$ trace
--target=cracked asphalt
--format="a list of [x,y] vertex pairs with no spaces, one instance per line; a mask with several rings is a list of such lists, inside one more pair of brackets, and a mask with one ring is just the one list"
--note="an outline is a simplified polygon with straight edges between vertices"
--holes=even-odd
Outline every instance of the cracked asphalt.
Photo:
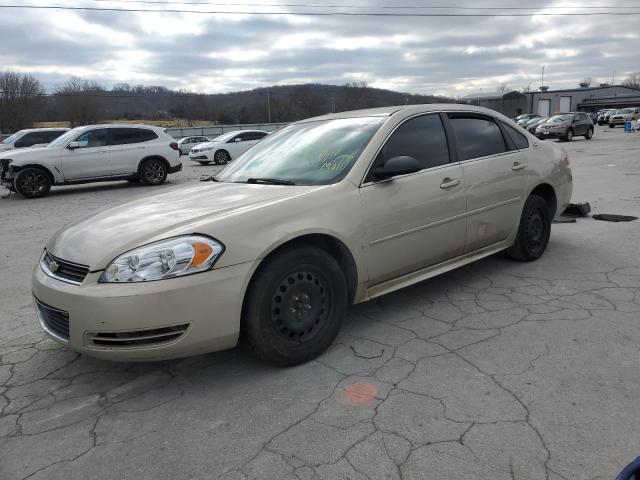
[[[639,376],[640,346],[640,222],[610,223],[587,219],[554,225],[548,252],[536,263],[518,263],[496,256],[353,308],[334,346],[316,361],[295,368],[279,369],[259,363],[241,349],[161,363],[110,363],[80,356],[45,338],[37,324],[29,288],[29,276],[47,238],[66,223],[94,211],[155,189],[115,183],[54,189],[48,198],[28,202],[16,196],[0,201],[0,462],[0,479],[7,479],[353,479],[456,479],[508,480],[613,479],[621,468],[640,454]],[[594,212],[638,215],[640,204],[640,135],[598,129],[591,143],[580,139],[564,146],[570,151],[575,182],[574,201],[590,201]],[[187,165],[164,189],[213,173],[217,168]]]

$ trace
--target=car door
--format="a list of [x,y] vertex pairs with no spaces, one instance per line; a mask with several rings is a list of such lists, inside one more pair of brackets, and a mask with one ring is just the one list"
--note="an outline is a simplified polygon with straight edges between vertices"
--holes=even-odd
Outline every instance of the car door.
[[76,137],[69,145],[61,151],[61,167],[66,181],[99,178],[111,176],[111,170],[109,154],[107,145],[108,129],[104,128],[97,128],[85,132]]
[[109,145],[112,173],[113,176],[127,175],[137,172],[138,166],[141,159],[145,157],[145,148],[141,136],[142,130],[138,128],[119,127],[119,128],[109,128]]
[[241,132],[230,139],[227,143],[227,148],[232,159],[236,158],[250,148],[254,144],[252,132]]
[[504,240],[517,228],[524,201],[527,176],[527,156],[520,152],[529,148],[528,138],[506,124],[501,125],[491,116],[473,113],[453,112],[447,115],[455,141],[458,157],[461,163],[465,184],[467,207],[467,220],[465,252],[471,252]]
[[[440,115],[436,113],[413,117],[403,122],[386,141],[373,162],[363,182],[360,191],[367,230],[366,238],[370,283],[375,284],[460,255],[464,250],[466,222],[465,218],[466,206],[465,202],[463,174],[460,164],[450,159],[448,141]],[[416,158],[424,167],[422,171],[377,182],[372,172],[391,158],[404,155]]]

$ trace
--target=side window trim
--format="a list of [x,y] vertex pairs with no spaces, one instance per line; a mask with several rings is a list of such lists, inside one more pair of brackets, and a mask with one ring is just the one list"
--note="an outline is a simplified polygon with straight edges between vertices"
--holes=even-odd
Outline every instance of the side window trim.
[[527,148],[518,148],[517,143],[514,139],[512,139],[506,127],[507,124],[498,119],[497,123],[499,127],[502,132],[504,140],[508,147],[509,143],[513,144],[514,150],[511,151],[526,151],[531,149],[531,142],[529,138],[524,134],[522,134],[527,141],[528,145]]
[[406,118],[393,128],[393,130],[387,135],[378,148],[372,158],[364,174],[360,183],[360,188],[370,185],[385,182],[390,179],[386,179],[381,181],[368,181],[367,178],[378,156],[392,135],[403,125],[409,121],[422,116],[433,115],[439,115],[444,130],[448,148],[448,154],[449,162],[445,164],[427,168],[425,168],[415,173],[400,176],[395,178],[402,178],[408,176],[421,174],[421,173],[446,167],[458,161],[453,162],[453,158],[457,158],[457,153],[452,156],[453,151],[451,147],[448,125],[442,116],[447,114],[439,111],[435,111],[433,112],[425,112],[416,114]]

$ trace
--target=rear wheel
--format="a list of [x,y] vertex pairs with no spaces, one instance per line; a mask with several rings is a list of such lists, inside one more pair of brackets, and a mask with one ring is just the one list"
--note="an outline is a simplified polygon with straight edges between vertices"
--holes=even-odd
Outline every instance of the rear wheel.
[[18,172],[14,180],[13,186],[16,191],[25,197],[30,199],[42,197],[48,194],[52,185],[52,182],[49,173],[40,168],[27,168]]
[[214,157],[214,163],[218,165],[224,165],[231,161],[231,158],[228,152],[224,150],[219,150],[215,152]]
[[507,254],[514,259],[525,261],[532,261],[540,258],[546,249],[549,239],[551,227],[551,216],[548,205],[542,197],[532,194],[526,201],[522,212],[518,231],[514,245],[507,250]]
[[594,128],[589,128],[587,131],[586,135],[585,133],[585,138],[586,140],[590,140],[592,138],[594,130],[592,129]]
[[140,181],[144,184],[150,186],[156,186],[165,182],[168,174],[168,170],[166,165],[161,159],[148,159],[143,162],[140,167],[140,173],[139,171]]
[[315,358],[328,348],[338,333],[347,310],[348,299],[346,279],[335,258],[320,248],[309,246],[288,249],[265,261],[253,280],[247,297],[243,314],[243,329],[248,345],[259,358],[283,366],[297,365]]

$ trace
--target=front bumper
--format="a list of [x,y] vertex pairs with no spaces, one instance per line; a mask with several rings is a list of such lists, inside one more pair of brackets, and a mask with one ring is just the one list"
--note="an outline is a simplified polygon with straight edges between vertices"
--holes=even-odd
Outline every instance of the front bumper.
[[627,121],[631,121],[632,120],[627,120],[623,118],[611,118],[609,121],[609,125],[625,125],[623,124]]
[[189,154],[189,159],[192,161],[197,161],[195,162],[202,161],[213,161],[213,159],[208,157],[208,153],[211,153],[209,152],[202,152],[194,154]]
[[[32,291],[37,304],[48,306],[68,314],[68,340],[44,329],[51,338],[80,353],[107,360],[128,361],[153,361],[188,356],[230,348],[236,345],[239,333],[243,297],[253,266],[253,261],[184,277],[143,283],[107,284],[97,283],[102,272],[89,273],[81,285],[73,285],[47,276],[38,265],[35,269],[32,278]],[[96,335],[135,335],[141,331],[160,330],[177,326],[187,326],[186,331],[173,340],[132,346],[128,345],[109,346],[100,345],[95,342]],[[39,311],[39,317],[42,325],[42,316]]]
[[171,174],[176,173],[182,171],[183,166],[182,163],[179,163],[179,164],[172,167],[170,167],[169,173]]
[[553,139],[564,138],[568,130],[564,129],[562,130],[536,130],[535,135],[538,138],[542,140],[547,139]]

